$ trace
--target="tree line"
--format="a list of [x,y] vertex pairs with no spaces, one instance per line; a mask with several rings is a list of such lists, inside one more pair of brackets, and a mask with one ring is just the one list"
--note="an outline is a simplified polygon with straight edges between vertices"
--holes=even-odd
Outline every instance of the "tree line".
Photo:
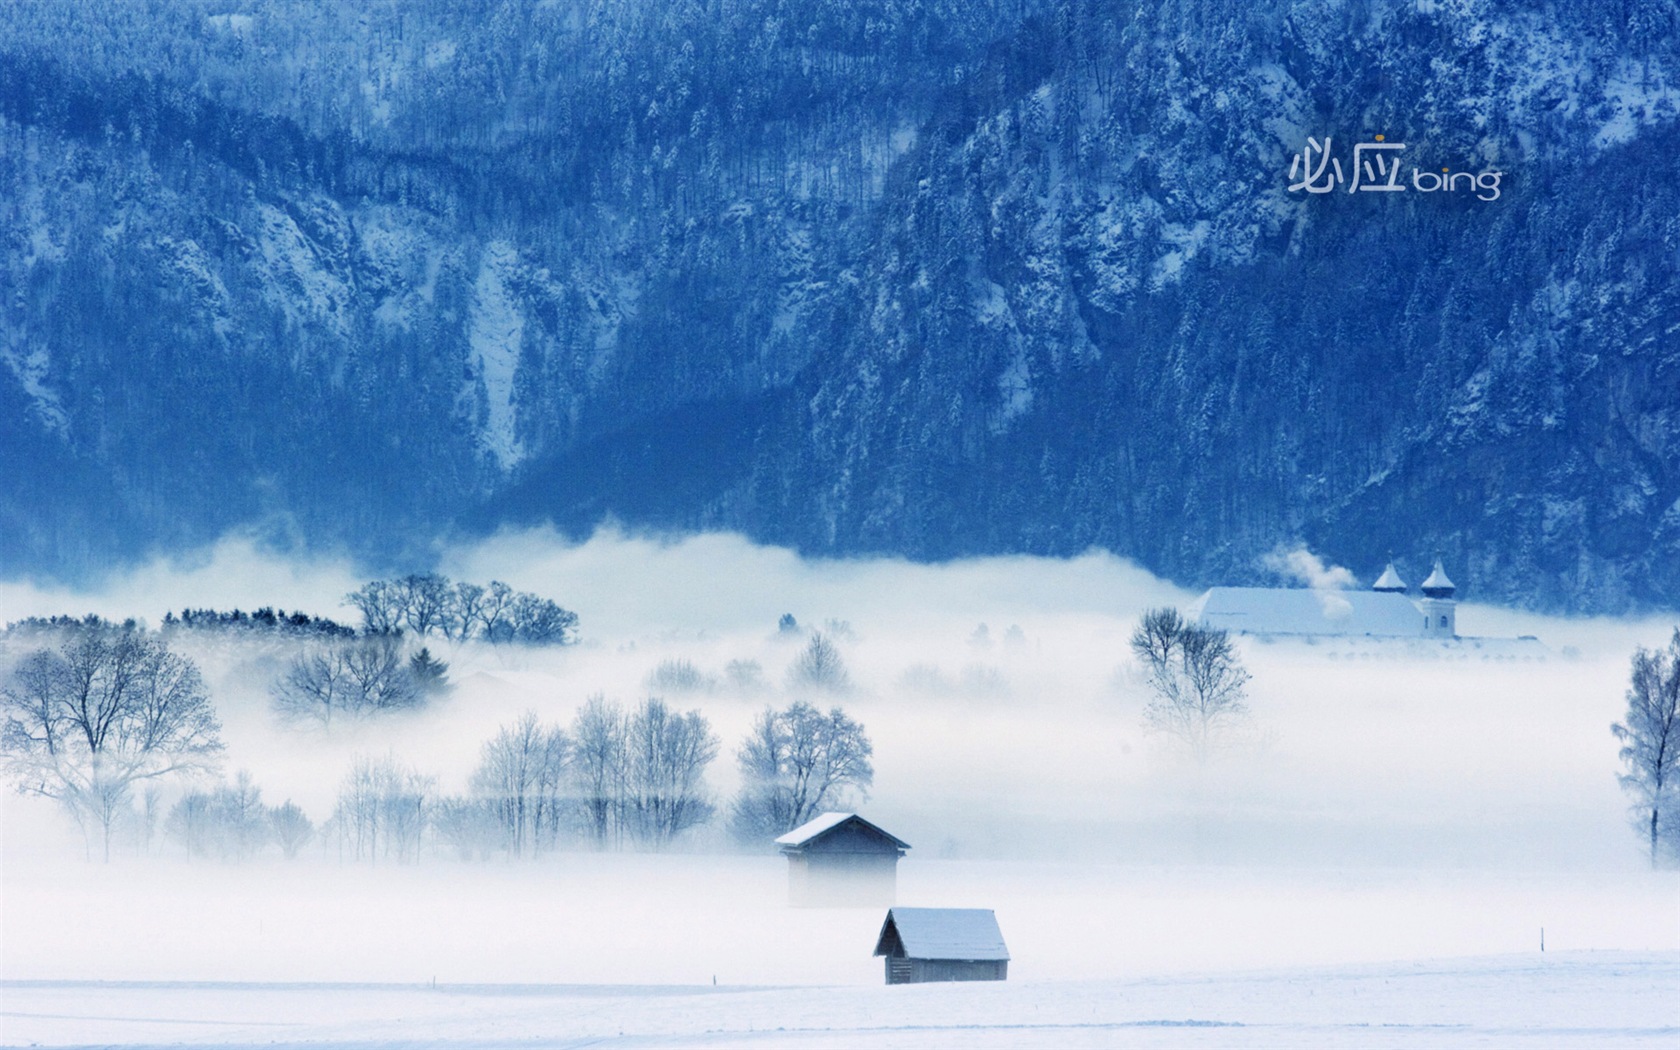
[[237,608],[230,611],[184,608],[178,614],[167,612],[161,626],[165,633],[176,631],[235,632],[242,631],[263,632],[310,637],[342,638],[356,636],[356,629],[328,618],[297,611],[290,611],[264,606],[248,614]]
[[[162,824],[167,837],[191,856],[240,861],[272,845],[289,858],[313,840],[348,863],[412,863],[430,851],[464,860],[533,857],[568,848],[663,850],[722,815],[705,779],[722,743],[701,711],[679,711],[655,696],[629,709],[598,695],[589,698],[568,724],[546,723],[530,711],[485,741],[464,793],[440,793],[437,777],[422,773],[393,756],[357,758],[340,783],[332,812],[318,827],[291,801],[269,808],[246,772],[214,788],[193,790],[177,801]],[[848,805],[873,782],[872,746],[863,727],[837,707],[824,712],[801,700],[781,709],[765,708],[735,753],[743,785],[728,807],[728,830],[742,846],[767,847],[772,839],[826,810]]]
[[[544,723],[532,712],[502,729],[484,745],[467,794],[440,797],[430,804],[430,823],[438,845],[463,859],[492,856],[531,857],[572,843],[596,849],[665,849],[691,830],[712,822],[721,812],[706,786],[706,771],[719,754],[720,741],[700,711],[679,712],[659,698],[648,698],[629,711],[599,695],[589,698],[567,726]],[[743,786],[728,806],[728,830],[741,845],[761,847],[822,811],[849,805],[873,783],[872,747],[864,727],[837,707],[823,712],[802,700],[781,709],[765,708],[735,753]]]
[[[164,821],[163,832],[191,857],[239,861],[254,856],[272,843],[288,859],[294,858],[315,837],[315,825],[301,808],[289,800],[278,806],[266,806],[248,771],[240,771],[233,781],[208,789],[192,789],[175,802]],[[149,838],[151,829],[149,821],[144,829]]]
[[539,595],[517,591],[499,580],[484,586],[468,582],[453,582],[440,574],[424,572],[389,580],[372,581],[346,596],[345,602],[361,612],[365,632],[391,634],[406,630],[422,638],[436,633],[449,640],[481,640],[493,644],[562,645],[574,641],[578,615]]
[[[267,806],[247,772],[214,784],[224,750],[221,729],[199,671],[190,659],[171,650],[163,633],[92,617],[23,625],[13,637],[50,641],[21,655],[0,687],[0,756],[19,791],[59,801],[83,828],[90,847],[109,857],[114,833],[128,824],[148,846],[156,830],[191,856],[242,860],[273,846],[289,858],[316,839],[350,861],[413,861],[427,844],[456,855],[529,857],[563,847],[663,849],[722,815],[739,842],[761,845],[825,809],[845,805],[873,783],[872,746],[862,725],[836,706],[825,712],[804,701],[762,711],[735,753],[743,787],[723,806],[706,784],[722,743],[700,710],[680,711],[656,696],[628,709],[599,695],[589,698],[568,725],[543,723],[533,712],[502,728],[484,744],[465,793],[438,793],[435,780],[391,758],[358,760],[341,784],[333,811],[319,827],[293,801]],[[321,719],[415,705],[428,689],[446,688],[446,666],[423,649],[405,656],[402,638],[391,633],[332,638],[296,658],[272,688],[281,713]],[[816,637],[802,655],[798,680],[835,686],[846,681],[830,642]],[[185,788],[165,815],[158,812],[170,782]]]
[[279,715],[292,720],[313,721],[329,729],[335,721],[417,707],[429,698],[447,693],[451,687],[447,678],[448,664],[434,657],[426,646],[409,654],[400,635],[372,634],[320,643],[293,658],[270,688],[272,706]]
[[[109,858],[113,839],[125,826],[135,828],[148,844],[158,824],[157,808],[168,783],[190,783],[219,770],[222,753],[221,727],[198,666],[168,644],[177,629],[151,632],[132,619],[119,623],[91,615],[27,619],[7,626],[4,640],[28,645],[0,682],[0,764],[19,792],[57,801],[81,827],[89,849]],[[448,689],[447,666],[423,647],[409,654],[401,637],[305,629],[322,640],[294,659],[271,688],[280,714],[321,720],[412,706]],[[164,832],[192,854],[243,857],[271,840],[292,853],[314,832],[306,817],[290,801],[273,811],[261,808],[247,779],[230,785],[186,791],[164,821]],[[218,615],[198,621],[231,630],[240,619]]]

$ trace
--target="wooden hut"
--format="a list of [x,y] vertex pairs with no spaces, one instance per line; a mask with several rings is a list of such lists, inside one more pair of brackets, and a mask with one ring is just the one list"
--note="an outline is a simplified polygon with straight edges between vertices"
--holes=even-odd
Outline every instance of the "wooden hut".
[[1006,980],[1009,956],[993,911],[986,909],[922,908],[895,908],[889,909],[873,955],[885,957],[886,984],[950,981]]
[[896,892],[896,865],[910,845],[853,813],[825,813],[775,839],[789,863],[789,896],[791,905],[808,907],[893,904]]

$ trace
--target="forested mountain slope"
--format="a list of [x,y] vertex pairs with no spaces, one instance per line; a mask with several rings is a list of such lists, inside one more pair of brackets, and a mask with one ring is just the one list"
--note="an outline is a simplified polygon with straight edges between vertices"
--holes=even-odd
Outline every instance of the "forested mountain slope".
[[[1680,606],[1680,23],[1671,4],[1208,0],[1174,3],[789,0],[326,3],[15,2],[0,29],[0,552],[5,574],[76,577],[250,526],[280,546],[345,547],[378,566],[422,561],[436,540],[529,521],[730,528],[818,553],[891,552],[922,558],[1011,551],[1066,555],[1100,544],[1186,584],[1252,579],[1264,552],[1299,541],[1368,574],[1393,553],[1413,575],[1439,553],[1469,597],[1581,612]],[[1500,171],[1499,192],[1291,193],[1290,161],[1324,135],[1350,177],[1354,142],[1399,143],[1406,170]]]

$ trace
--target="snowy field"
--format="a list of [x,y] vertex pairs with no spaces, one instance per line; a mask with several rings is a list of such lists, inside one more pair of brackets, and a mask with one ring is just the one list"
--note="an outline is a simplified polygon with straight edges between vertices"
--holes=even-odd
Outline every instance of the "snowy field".
[[[225,726],[229,770],[248,769],[270,803],[293,798],[320,823],[354,756],[391,753],[459,793],[487,736],[528,709],[563,724],[591,693],[633,703],[662,659],[683,658],[716,677],[730,660],[757,660],[764,684],[748,690],[715,684],[667,699],[705,712],[725,745],[708,779],[720,804],[736,789],[732,751],[756,710],[787,702],[783,672],[799,648],[775,633],[778,615],[848,623],[841,647],[856,688],[840,701],[874,739],[877,776],[864,813],[915,846],[900,867],[901,904],[994,908],[1013,956],[1006,984],[885,988],[872,949],[881,909],[789,909],[780,857],[739,853],[714,829],[663,855],[562,850],[535,860],[354,865],[319,844],[291,863],[271,853],[243,864],[189,861],[163,843],[90,864],[73,829],[47,804],[7,795],[0,809],[0,1043],[20,1045],[1224,1046],[1612,1046],[1680,1044],[1680,877],[1647,869],[1617,784],[1614,739],[1632,646],[1665,641],[1671,622],[1557,621],[1464,607],[1461,633],[1537,634],[1552,652],[1546,660],[1491,659],[1469,647],[1418,658],[1370,647],[1244,644],[1254,724],[1203,769],[1141,731],[1142,691],[1124,644],[1140,609],[1193,599],[1114,559],[995,559],[934,568],[884,561],[819,564],[722,536],[665,544],[609,537],[576,548],[525,535],[453,554],[444,571],[551,594],[583,616],[583,645],[539,652],[441,645],[457,691],[425,711],[326,732],[277,723],[264,693],[280,655],[212,642],[194,643]],[[272,604],[332,615],[357,579],[341,566],[290,566],[225,547],[197,565],[152,567],[93,596],[0,587],[0,618],[86,610],[158,620],[168,608]]]
[[470,1046],[906,1048],[923,1047],[1671,1047],[1680,1033],[1674,995],[1680,986],[1680,956],[1627,953],[1539,953],[1439,961],[1148,978],[884,987],[788,988],[737,986],[143,984],[6,986],[6,1042],[15,1045],[127,1044],[349,1047]]

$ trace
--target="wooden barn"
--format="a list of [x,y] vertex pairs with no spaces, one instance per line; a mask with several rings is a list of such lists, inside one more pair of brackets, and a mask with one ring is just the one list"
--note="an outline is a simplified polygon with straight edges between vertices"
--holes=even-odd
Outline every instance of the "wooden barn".
[[825,813],[774,840],[788,859],[790,904],[803,907],[848,906],[891,904],[895,901],[897,862],[911,846],[854,813]]
[[889,909],[873,955],[885,957],[886,984],[953,981],[1006,980],[1009,954],[993,912],[988,909],[898,908]]

